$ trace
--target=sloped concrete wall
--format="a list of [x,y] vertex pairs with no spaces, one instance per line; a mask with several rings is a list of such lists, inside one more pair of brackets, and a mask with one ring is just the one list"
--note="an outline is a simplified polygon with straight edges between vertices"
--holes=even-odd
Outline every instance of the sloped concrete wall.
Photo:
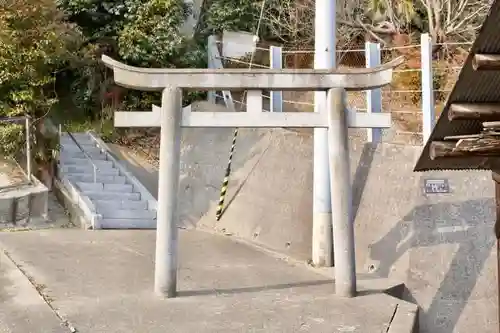
[[[379,276],[404,281],[408,289],[406,299],[418,304],[422,309],[420,316],[420,331],[431,333],[468,332],[474,331],[493,332],[498,328],[496,297],[496,265],[493,228],[494,220],[494,201],[493,183],[489,172],[457,172],[413,173],[413,166],[420,153],[421,147],[383,144],[374,147],[364,144],[364,139],[352,131],[350,144],[358,271],[361,278]],[[211,180],[202,182],[217,186],[209,205],[208,212],[197,221],[196,226],[236,235],[294,257],[305,260],[310,258],[311,247],[312,199],[312,136],[309,131],[296,132],[278,129],[261,131],[255,137],[243,132],[237,147],[235,169],[232,178],[228,197],[229,205],[221,221],[215,222],[215,209],[223,168],[212,174]],[[450,194],[424,194],[424,180],[428,178],[448,179],[451,189]],[[224,149],[213,158],[224,166],[226,153]],[[231,141],[226,139],[222,145],[229,149]],[[193,152],[193,159],[199,159],[203,154]],[[201,210],[191,218],[193,223],[201,214]],[[184,217],[192,209],[185,206]],[[198,197],[194,190],[189,198]],[[206,177],[206,173],[201,168],[197,170]]]
[[[231,177],[224,215],[218,223],[215,219],[215,205],[212,204],[209,211],[198,223],[198,227],[208,228],[225,233],[233,234],[290,255],[303,259],[310,259],[312,230],[311,220],[312,216],[312,173],[313,169],[312,146],[312,136],[308,133],[300,133],[279,129],[266,131],[253,146],[252,153],[246,156],[244,150],[238,146],[236,154],[238,158],[235,170]],[[243,133],[240,141],[245,141],[247,133]],[[217,184],[220,188],[220,179]]]
[[[361,274],[372,274],[404,281],[408,289],[405,299],[420,305],[420,333],[478,332],[496,332],[498,327],[497,308],[495,239],[493,229],[495,219],[493,183],[490,172],[452,172],[413,173],[414,158],[420,153],[420,148],[383,145],[376,150],[356,219],[356,234],[358,270]],[[424,182],[426,178],[448,179],[451,189],[450,194],[424,194]]]
[[[240,129],[233,161],[228,193],[226,199],[226,211],[220,222],[215,220],[215,212],[233,138],[233,129],[183,129],[183,142],[181,150],[181,171],[179,197],[179,219],[182,228],[203,228],[236,235],[259,243],[267,247],[308,260],[311,251],[312,183],[312,139],[310,134],[278,129],[274,130]],[[141,157],[127,149],[116,145],[109,145],[116,157],[120,158],[152,194],[157,197],[158,189],[157,170],[151,166],[146,165]]]
[[[420,305],[420,331],[426,333],[477,332],[495,332],[498,326],[496,298],[496,264],[493,229],[494,219],[493,183],[489,172],[470,172],[412,173],[414,163],[420,152],[420,147],[381,144],[376,147],[364,144],[364,139],[352,132],[350,145],[356,236],[357,267],[360,278],[387,277],[406,282],[408,290],[405,298]],[[221,221],[215,221],[215,210],[232,140],[232,129],[185,129],[183,135],[180,199],[180,218],[183,228],[196,227],[238,236],[299,259],[308,260],[311,252],[312,186],[312,136],[310,131],[270,130],[240,130],[227,199],[227,209]],[[122,157],[153,194],[157,194],[157,172],[152,168],[144,168],[144,162],[126,150],[121,152]],[[423,183],[425,178],[445,178],[450,181],[451,194],[424,194]]]

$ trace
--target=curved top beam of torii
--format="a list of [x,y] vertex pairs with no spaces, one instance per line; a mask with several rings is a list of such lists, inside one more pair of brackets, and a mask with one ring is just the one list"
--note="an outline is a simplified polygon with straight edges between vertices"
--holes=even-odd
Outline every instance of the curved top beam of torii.
[[115,83],[127,88],[146,91],[160,91],[167,87],[175,87],[183,89],[206,90],[228,90],[236,88],[250,90],[281,90],[304,91],[324,90],[332,88],[343,88],[347,90],[367,90],[381,87],[391,83],[393,70],[404,61],[404,57],[399,57],[378,67],[370,68],[324,69],[195,69],[191,68],[181,69],[146,68],[129,66],[104,55],[101,59],[105,65],[113,70]]

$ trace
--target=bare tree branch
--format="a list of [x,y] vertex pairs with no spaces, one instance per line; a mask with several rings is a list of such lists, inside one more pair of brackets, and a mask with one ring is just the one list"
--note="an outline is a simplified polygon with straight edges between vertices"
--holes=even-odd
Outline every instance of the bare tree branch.
[[442,42],[459,37],[463,39],[472,40],[475,36],[484,19],[493,1],[491,0],[419,0],[419,3],[426,9],[429,30],[434,42]]
[[[429,32],[434,42],[473,40],[491,5],[494,0],[343,0],[337,0],[337,32],[338,48],[344,48],[351,44],[353,40],[364,40],[366,36],[383,44],[392,43],[394,35],[415,33],[415,27],[423,32]],[[314,43],[314,26],[315,0],[271,0],[271,4],[267,6],[266,12],[263,19],[270,32],[284,43],[295,46],[304,46],[311,47]]]

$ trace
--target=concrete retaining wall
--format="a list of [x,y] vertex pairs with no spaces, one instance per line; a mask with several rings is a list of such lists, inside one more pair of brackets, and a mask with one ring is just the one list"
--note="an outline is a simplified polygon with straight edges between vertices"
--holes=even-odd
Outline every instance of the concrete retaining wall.
[[34,177],[32,177],[32,183],[28,185],[23,185],[16,187],[11,187],[0,191],[0,228],[14,226],[27,226],[34,220],[46,220],[48,216],[48,191],[47,187]]
[[101,217],[96,213],[95,208],[91,201],[87,198],[82,196],[78,190],[66,179],[54,179],[54,184],[53,191],[60,204],[68,211],[70,220],[73,224],[85,229],[91,229],[95,227]]
[[[300,133],[279,129],[261,131],[258,137],[252,137],[253,132],[241,131],[235,155],[234,169],[230,179],[224,214],[220,221],[215,220],[215,205],[223,176],[221,173],[212,183],[215,187],[214,197],[206,214],[196,223],[197,227],[212,229],[222,233],[233,234],[286,254],[305,260],[310,259],[312,231],[312,177],[313,163],[311,137],[310,133]],[[226,144],[222,156],[227,156],[230,143]],[[246,138],[252,136],[251,141]],[[197,191],[191,191],[194,195]]]
[[[420,332],[428,333],[473,332],[495,332],[498,326],[496,299],[496,265],[493,228],[494,218],[493,183],[489,172],[449,172],[420,174],[411,171],[421,148],[417,147],[382,144],[376,147],[364,144],[364,139],[351,132],[351,159],[356,235],[357,268],[360,279],[383,277],[405,282],[407,289],[405,299],[420,306],[419,319]],[[184,129],[183,134],[180,198],[180,219],[183,227],[196,227],[227,234],[232,234],[299,259],[307,260],[311,254],[312,187],[312,137],[309,131],[297,132],[279,129],[271,130],[240,130],[234,160],[227,201],[229,205],[221,221],[215,221],[215,210],[232,140],[232,129]],[[157,172],[152,168],[144,168],[144,161],[121,148],[120,156],[152,194],[157,194]],[[423,183],[425,178],[443,178],[449,181],[451,194],[424,194]]]
[[[498,325],[496,299],[496,265],[493,228],[494,219],[493,183],[489,172],[461,172],[415,173],[411,170],[422,148],[418,147],[383,144],[373,147],[365,144],[362,137],[353,136],[350,144],[358,271],[360,278],[385,277],[405,282],[408,291],[404,299],[421,306],[419,331],[433,333],[467,332],[479,329],[482,333],[495,331]],[[192,204],[183,207],[184,222],[188,221],[198,227],[238,236],[299,259],[309,259],[311,251],[312,186],[312,135],[277,129],[273,130],[240,132],[228,197],[229,205],[221,221],[215,222],[215,207],[230,139],[220,140],[216,149],[205,145],[203,136],[195,137],[198,146],[191,156],[198,157],[196,163],[184,153],[184,161],[198,170],[184,174],[183,184],[191,184],[183,189],[183,202],[204,200],[207,214],[197,219],[203,210],[198,206],[198,214],[193,214]],[[424,194],[424,182],[426,178],[448,179],[451,189],[449,194]],[[206,190],[215,185],[215,190]]]
[[[416,157],[420,154],[420,147],[401,147],[384,144],[377,148],[365,168],[366,180],[355,178],[354,183],[365,183],[355,221],[358,271],[362,276],[371,274],[405,282],[407,289],[404,298],[420,306],[419,320],[420,332],[431,333],[470,332],[474,331],[489,332],[496,331],[498,326],[497,312],[496,267],[493,226],[495,220],[494,209],[494,188],[490,172],[448,172],[416,173],[412,172]],[[424,179],[446,179],[450,186],[450,194],[424,194]]]

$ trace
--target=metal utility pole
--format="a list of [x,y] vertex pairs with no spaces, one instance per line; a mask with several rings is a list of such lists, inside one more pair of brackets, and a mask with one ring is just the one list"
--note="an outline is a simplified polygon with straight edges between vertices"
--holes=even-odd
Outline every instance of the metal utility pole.
[[[354,229],[352,217],[352,192],[350,180],[350,167],[348,141],[345,96],[344,89],[331,89],[328,93],[328,99],[325,92],[315,92],[315,112],[329,112],[329,128],[314,128],[314,184],[313,219],[313,263],[318,266],[331,266],[335,263],[335,277],[336,295],[346,297],[354,297],[356,292]],[[315,69],[330,69],[336,67],[336,0],[317,0],[315,18]]]
[[[328,267],[333,265],[332,215],[332,211],[330,191],[330,181],[328,141],[328,130],[325,128],[314,128],[314,150],[313,219],[312,260],[315,266],[324,266]],[[316,0],[315,15],[315,46],[314,69],[328,69],[336,67],[336,0]],[[315,112],[326,112],[326,92],[315,91]]]

